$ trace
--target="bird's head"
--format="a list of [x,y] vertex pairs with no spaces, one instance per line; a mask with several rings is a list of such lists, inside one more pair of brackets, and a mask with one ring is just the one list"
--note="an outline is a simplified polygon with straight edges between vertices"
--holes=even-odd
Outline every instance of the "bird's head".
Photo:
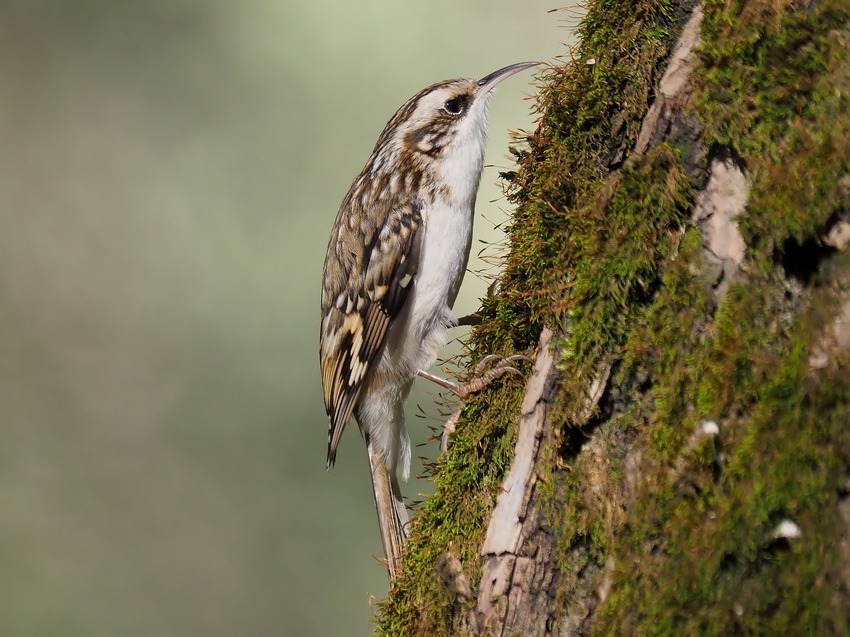
[[441,159],[466,146],[483,147],[486,138],[487,112],[493,89],[503,80],[518,72],[539,64],[539,62],[523,62],[504,67],[479,80],[467,79],[453,79],[434,84],[424,89],[408,100],[395,114],[387,124],[376,145],[375,154],[380,154],[382,149],[410,157]]

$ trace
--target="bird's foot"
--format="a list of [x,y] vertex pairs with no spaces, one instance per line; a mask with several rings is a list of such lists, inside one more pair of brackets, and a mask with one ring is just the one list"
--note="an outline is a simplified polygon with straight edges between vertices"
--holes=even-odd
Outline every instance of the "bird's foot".
[[[524,355],[515,355],[504,358],[494,355],[487,355],[476,366],[472,378],[464,383],[454,382],[427,371],[419,370],[418,375],[450,391],[464,401],[500,377],[508,373],[523,374],[513,364],[520,362],[531,362],[530,358]],[[454,433],[461,411],[460,407],[451,416],[444,426],[441,438],[441,452],[447,449],[449,436]],[[487,367],[498,360],[498,363],[486,372]]]
[[[504,358],[491,354],[483,358],[476,366],[472,378],[465,382],[461,383],[448,380],[436,374],[422,370],[418,371],[419,376],[431,381],[453,393],[464,401],[474,394],[483,389],[495,380],[508,373],[522,374],[513,364],[521,361],[530,362],[530,358],[524,355],[515,355]],[[499,361],[497,365],[486,371],[484,370],[495,361]]]

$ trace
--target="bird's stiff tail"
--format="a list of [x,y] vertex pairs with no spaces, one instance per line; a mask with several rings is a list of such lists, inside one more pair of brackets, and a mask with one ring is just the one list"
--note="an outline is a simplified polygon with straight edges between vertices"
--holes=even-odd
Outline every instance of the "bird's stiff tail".
[[408,521],[408,515],[401,494],[395,471],[388,469],[386,461],[383,455],[367,442],[373,490],[384,551],[391,580],[395,579],[401,574],[401,556],[406,537],[406,525]]

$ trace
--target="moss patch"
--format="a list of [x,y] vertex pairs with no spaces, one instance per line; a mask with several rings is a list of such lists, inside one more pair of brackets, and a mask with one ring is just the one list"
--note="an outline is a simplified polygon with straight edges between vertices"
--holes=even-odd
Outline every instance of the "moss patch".
[[[650,353],[651,366],[637,355],[627,358],[631,367],[652,375],[653,406],[642,415],[648,425],[636,443],[653,459],[633,515],[615,542],[616,569],[612,591],[594,627],[597,634],[848,634],[848,598],[840,593],[844,565],[838,548],[845,529],[837,512],[850,468],[850,437],[847,426],[850,385],[846,356],[837,355],[826,370],[810,370],[809,355],[829,326],[850,275],[850,259],[834,254],[830,263],[813,263],[813,276],[802,280],[783,268],[782,254],[790,242],[814,245],[830,218],[849,207],[839,191],[838,179],[850,169],[850,60],[848,56],[850,6],[845,2],[816,2],[808,11],[793,2],[710,2],[705,6],[701,78],[694,111],[705,126],[705,144],[732,148],[753,183],[747,208],[739,223],[747,244],[747,273],[715,310],[707,281],[682,268],[671,268],[656,303],[646,311],[646,327],[633,333],[629,350]],[[690,451],[684,443],[703,419],[717,420],[722,431],[717,440]],[[775,539],[774,529],[787,518],[803,529],[801,539]],[[671,468],[684,460],[687,470],[677,473]]]

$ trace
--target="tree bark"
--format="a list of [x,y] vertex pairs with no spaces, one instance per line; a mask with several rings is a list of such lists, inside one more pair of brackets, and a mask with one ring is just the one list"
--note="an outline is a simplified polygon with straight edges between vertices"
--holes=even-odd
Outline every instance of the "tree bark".
[[[416,517],[403,576],[379,611],[379,633],[449,635],[720,634],[846,634],[850,629],[850,257],[850,3],[843,1],[640,2],[625,10],[600,0],[591,3],[576,58],[550,75],[541,95],[541,124],[512,179],[518,208],[499,298],[485,300],[483,326],[472,336],[472,360],[489,351],[535,350],[535,363],[522,390],[506,383],[466,407],[457,425],[457,441],[436,466],[437,493]],[[503,470],[499,458],[506,440],[511,442]]]

